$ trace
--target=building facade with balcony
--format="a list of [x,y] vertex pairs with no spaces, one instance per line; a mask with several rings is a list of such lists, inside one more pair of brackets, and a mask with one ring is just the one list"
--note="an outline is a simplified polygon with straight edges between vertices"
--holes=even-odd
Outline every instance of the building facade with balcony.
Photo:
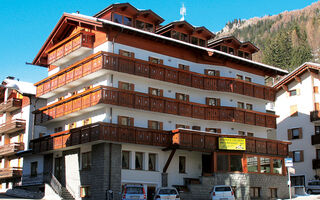
[[31,112],[33,111],[30,102],[35,102],[36,87],[31,83],[14,80],[13,77],[9,77],[3,81],[0,87],[0,153],[0,191],[5,191],[14,187],[14,186],[21,185],[21,180],[23,165],[23,158],[15,154],[29,148],[27,147],[31,138],[33,125],[33,116]]
[[320,99],[318,87],[320,87],[319,74],[320,65],[315,63],[304,63],[282,79],[273,86],[277,91],[275,105],[274,109],[276,114],[280,116],[277,120],[277,139],[284,140],[288,140],[292,142],[289,149],[291,158],[292,156],[296,173],[292,177],[292,185],[306,185],[307,181],[315,179],[315,177],[320,175],[320,167],[319,163],[320,159],[320,142],[319,105]]
[[[207,198],[212,184],[232,184],[238,197],[287,197],[286,176],[283,159],[287,156],[288,142],[272,140],[268,138],[267,130],[276,128],[276,115],[266,113],[265,104],[275,100],[275,89],[264,85],[265,76],[285,75],[286,71],[250,60],[208,47],[208,43],[215,35],[203,27],[196,27],[184,21],[171,23],[160,27],[163,19],[150,10],[139,10],[129,4],[124,4],[113,4],[92,17],[80,14],[64,14],[35,58],[33,64],[49,67],[48,77],[36,83],[37,97],[46,99],[47,103],[35,111],[35,125],[42,127],[41,131],[35,132],[35,139],[31,141],[30,146],[34,154],[29,161],[35,179],[39,178],[48,183],[60,196],[68,193],[76,199],[86,198],[97,199],[105,198],[106,191],[112,191],[115,199],[119,199],[122,184],[143,184],[149,200],[156,188],[162,186],[174,186],[182,190],[190,189],[185,193],[185,198]],[[202,196],[196,187],[202,187],[209,191]],[[237,44],[232,51],[245,51],[244,47]],[[279,182],[284,185],[275,187]]]

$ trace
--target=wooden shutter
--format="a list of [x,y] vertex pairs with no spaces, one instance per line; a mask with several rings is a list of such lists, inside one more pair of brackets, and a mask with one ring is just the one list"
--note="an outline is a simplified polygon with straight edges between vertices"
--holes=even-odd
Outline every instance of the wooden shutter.
[[134,91],[134,84],[130,84],[129,88],[130,88],[131,91]]
[[134,118],[129,118],[130,123],[129,126],[134,126]]
[[124,82],[118,81],[118,88],[122,89],[123,83]]
[[151,94],[152,94],[152,92],[153,88],[149,87],[148,89],[148,93]]
[[160,59],[160,64],[163,65],[163,59]]
[[131,58],[134,58],[135,57],[135,53],[133,52],[131,52]]
[[163,130],[163,122],[159,122],[159,130]]
[[215,74],[216,76],[220,76],[220,71],[219,70],[215,70]]
[[220,99],[217,99],[217,106],[221,106],[221,102]]
[[175,96],[178,101],[179,99],[179,95],[181,95],[181,93],[176,93]]
[[151,129],[152,127],[152,121],[150,120],[148,120],[148,128]]
[[123,116],[118,116],[118,124],[121,125],[123,125],[121,123],[122,117]]
[[189,95],[186,95],[186,99],[188,103],[189,101]]
[[314,93],[319,93],[318,86],[314,86],[314,87],[313,90],[314,88]]
[[302,128],[299,128],[299,139],[302,139],[303,137],[303,135]]
[[163,89],[160,89],[160,96],[163,97]]
[[207,97],[206,98],[206,105],[209,105],[209,99],[211,98]]
[[302,149],[300,152],[300,161],[303,162],[304,160],[304,151]]
[[288,130],[288,140],[292,140],[292,129],[288,129],[287,132]]

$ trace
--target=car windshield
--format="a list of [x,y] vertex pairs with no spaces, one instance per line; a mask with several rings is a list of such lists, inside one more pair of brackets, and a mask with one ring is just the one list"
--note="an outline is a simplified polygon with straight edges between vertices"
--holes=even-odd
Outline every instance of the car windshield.
[[231,191],[231,188],[229,187],[216,187],[215,190],[216,192],[225,191]]
[[141,187],[127,187],[126,189],[126,193],[129,194],[143,194],[143,188]]
[[159,189],[159,194],[177,194],[176,190],[172,189],[161,189],[160,191]]

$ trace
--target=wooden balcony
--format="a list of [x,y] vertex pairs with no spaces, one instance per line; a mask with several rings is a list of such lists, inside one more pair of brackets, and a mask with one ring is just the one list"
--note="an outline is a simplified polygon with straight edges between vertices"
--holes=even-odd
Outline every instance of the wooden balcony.
[[22,119],[17,119],[10,121],[0,125],[0,133],[11,133],[19,131],[25,129],[26,123],[26,121]]
[[64,148],[71,146],[102,140],[113,142],[117,142],[137,144],[158,146],[162,146],[164,147],[172,145],[171,135],[169,131],[163,131],[144,128],[117,125],[117,124],[104,123],[100,122],[73,129],[57,133],[47,136],[32,140],[30,142],[31,147],[34,153],[49,151]]
[[313,169],[320,169],[320,159],[313,159],[312,162]]
[[97,104],[108,104],[150,111],[170,114],[207,120],[227,121],[272,128],[276,128],[276,115],[231,107],[215,106],[211,106],[195,103],[182,101],[164,97],[155,96],[148,94],[103,86],[98,86],[96,87],[53,104],[42,108],[36,111],[36,124],[40,124],[52,120],[56,121],[65,119],[69,114],[77,112],[77,111],[86,109],[91,111],[99,108]]
[[318,111],[311,111],[310,114],[310,121],[312,122],[320,120],[320,112]]
[[183,70],[163,65],[157,64],[142,60],[122,56],[115,54],[103,52],[99,52],[41,81],[35,84],[37,87],[37,97],[47,98],[50,97],[66,88],[76,84],[72,82],[79,81],[89,80],[100,74],[97,71],[111,70],[135,75],[182,85],[207,90],[227,92],[263,99],[270,101],[274,101],[276,92],[272,87],[257,84],[237,79],[224,77],[210,76],[198,73]]
[[10,98],[12,99],[7,100],[7,102],[4,102],[0,104],[0,113],[9,112],[11,112],[21,108],[22,104],[22,99]]
[[84,31],[80,31],[80,32],[74,34],[55,45],[47,51],[48,57],[47,64],[59,66],[69,61],[75,57],[78,56],[82,55],[88,52],[92,51],[93,47],[94,39],[94,34],[89,32]]
[[10,168],[4,168],[0,169],[0,179],[8,179],[12,178],[21,177],[22,175],[22,168],[19,168],[14,167]]
[[13,155],[19,151],[24,150],[24,143],[10,143],[12,144],[7,144],[0,146],[0,156],[9,156]]
[[218,139],[222,137],[233,138],[244,138],[246,141],[246,150],[243,152],[250,154],[259,154],[264,155],[262,154],[270,155],[286,157],[288,154],[288,145],[292,143],[276,140],[265,139],[263,138],[251,137],[232,135],[225,135],[214,133],[197,132],[197,131],[181,129],[171,131],[175,134],[174,135],[172,140],[174,145],[178,145],[178,148],[188,150],[196,150],[206,152],[221,151],[218,147]]
[[312,145],[315,145],[320,144],[320,134],[316,134],[311,136],[311,141]]

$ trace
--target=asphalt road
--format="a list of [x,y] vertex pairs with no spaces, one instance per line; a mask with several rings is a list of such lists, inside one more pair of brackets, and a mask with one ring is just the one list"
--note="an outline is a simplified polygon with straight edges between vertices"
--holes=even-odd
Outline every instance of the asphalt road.
[[30,200],[32,199],[27,199],[14,197],[8,196],[4,194],[0,193],[0,199],[4,200],[8,199],[13,200],[23,200],[21,199],[26,200]]

